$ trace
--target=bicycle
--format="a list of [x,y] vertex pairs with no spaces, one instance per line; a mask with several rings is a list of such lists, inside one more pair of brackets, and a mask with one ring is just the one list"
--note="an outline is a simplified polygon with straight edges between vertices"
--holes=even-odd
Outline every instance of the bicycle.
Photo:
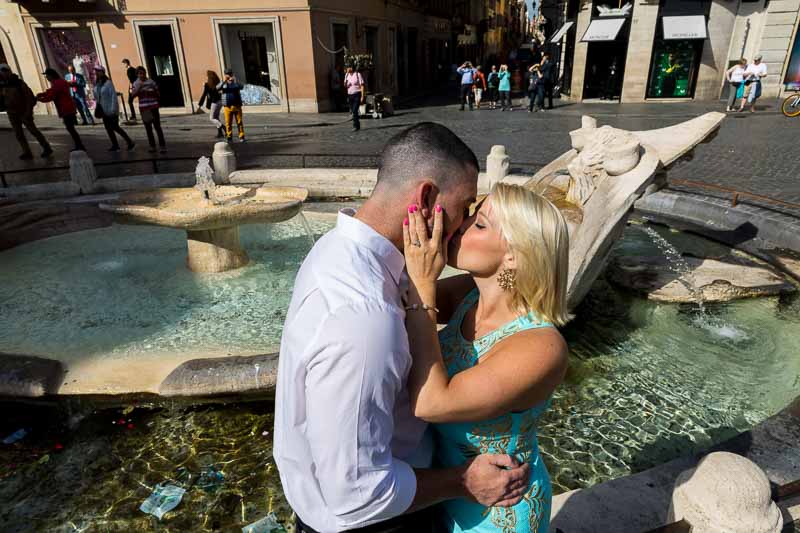
[[790,95],[786,98],[784,100],[781,107],[782,113],[787,117],[797,117],[800,113],[800,92],[796,92]]

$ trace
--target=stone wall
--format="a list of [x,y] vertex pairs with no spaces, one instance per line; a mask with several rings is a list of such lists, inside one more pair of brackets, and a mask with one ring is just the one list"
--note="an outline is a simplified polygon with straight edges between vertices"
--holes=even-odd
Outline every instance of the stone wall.
[[714,0],[711,5],[708,20],[708,37],[703,44],[703,48],[695,92],[695,100],[711,100],[718,99],[721,93],[725,72],[727,68],[727,59],[731,44],[731,37],[734,31],[734,27],[737,17],[736,4],[730,1]]
[[592,6],[592,1],[581,2],[580,10],[578,14],[576,26],[576,38],[571,85],[570,99],[580,101],[583,99],[583,92],[585,76],[588,47],[588,43],[580,41],[586,31],[591,20]]
[[659,7],[658,2],[650,2],[646,0],[639,0],[633,9],[629,42],[626,59],[621,102],[642,102],[645,98],[652,56],[653,41],[658,21]]
[[800,0],[774,0],[768,3],[766,21],[764,26],[758,52],[763,56],[763,60],[768,66],[768,76],[763,86],[763,97],[774,97],[783,94],[783,77],[790,50],[798,24],[798,11],[800,11]]

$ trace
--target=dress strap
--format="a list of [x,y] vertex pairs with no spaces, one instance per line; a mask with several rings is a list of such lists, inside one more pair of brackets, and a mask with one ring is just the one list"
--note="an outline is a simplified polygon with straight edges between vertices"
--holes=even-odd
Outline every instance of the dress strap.
[[491,349],[495,344],[508,337],[518,332],[530,329],[535,329],[547,327],[555,327],[549,322],[540,320],[532,313],[528,313],[489,333],[475,340],[474,344],[477,354],[478,359]]

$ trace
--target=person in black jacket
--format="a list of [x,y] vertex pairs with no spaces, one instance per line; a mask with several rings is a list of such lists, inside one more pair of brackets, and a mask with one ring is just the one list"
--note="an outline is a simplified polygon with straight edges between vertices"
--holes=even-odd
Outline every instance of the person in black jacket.
[[130,120],[136,122],[136,117],[134,105],[133,106],[134,97],[132,93],[133,88],[133,84],[137,81],[138,77],[136,68],[132,66],[128,58],[122,60],[123,67],[126,69],[126,75],[129,81],[128,102],[130,110],[131,115]]
[[211,122],[217,129],[217,138],[225,137],[225,129],[222,123],[219,119],[222,107],[221,98],[221,92],[216,88],[220,83],[220,78],[213,70],[207,70],[207,80],[204,86],[202,95],[198,103],[198,107],[202,108],[205,101],[206,107],[209,110],[209,118]]
[[245,133],[242,116],[242,103],[241,92],[243,85],[238,82],[234,74],[233,70],[229,68],[224,71],[225,78],[217,85],[217,89],[221,92],[221,103],[223,107],[225,120],[226,138],[228,142],[232,142],[232,123],[234,119],[236,120],[239,138],[240,142],[245,142]]
[[555,74],[555,66],[551,59],[549,52],[544,52],[539,68],[539,86],[537,90],[538,96],[538,109],[545,109],[544,104],[544,99],[546,95],[548,99],[548,105],[546,109],[553,109],[553,90]]

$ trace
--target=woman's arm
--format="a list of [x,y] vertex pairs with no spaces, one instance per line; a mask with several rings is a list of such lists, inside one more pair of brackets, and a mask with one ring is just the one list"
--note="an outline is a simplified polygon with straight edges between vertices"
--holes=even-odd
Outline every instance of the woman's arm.
[[[444,365],[436,327],[436,277],[443,267],[443,253],[440,239],[443,225],[441,211],[437,209],[432,236],[428,238],[425,223],[419,212],[409,213],[409,222],[404,227],[404,247],[411,284],[409,292],[409,303],[411,307],[406,316],[406,324],[413,361],[407,384],[412,408],[415,416],[427,421],[436,423],[486,420],[510,411],[529,408],[548,398],[565,374],[567,363],[567,347],[561,335],[553,327],[522,331],[503,341],[474,367],[458,373],[451,380]],[[411,243],[419,241],[420,246]]]

